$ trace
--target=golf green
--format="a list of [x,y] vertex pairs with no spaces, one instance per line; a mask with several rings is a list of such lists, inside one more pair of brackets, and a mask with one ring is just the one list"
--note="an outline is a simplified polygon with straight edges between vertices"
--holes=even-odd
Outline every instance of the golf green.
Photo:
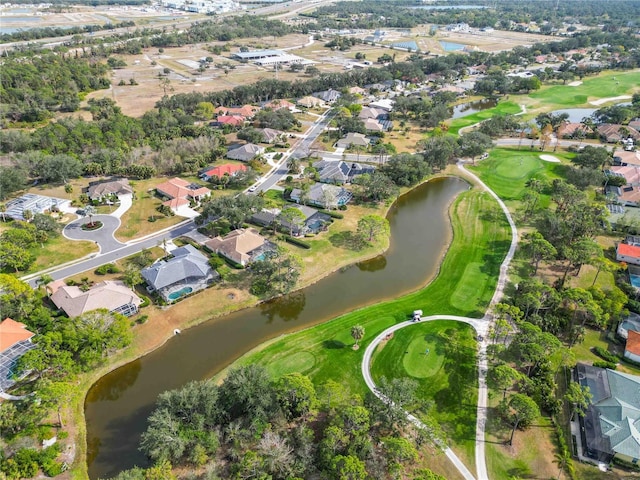
[[412,339],[408,346],[403,358],[403,364],[404,368],[409,375],[416,378],[427,378],[436,374],[440,369],[444,361],[444,355],[438,353],[437,346],[439,342],[435,335],[431,334],[417,336]]

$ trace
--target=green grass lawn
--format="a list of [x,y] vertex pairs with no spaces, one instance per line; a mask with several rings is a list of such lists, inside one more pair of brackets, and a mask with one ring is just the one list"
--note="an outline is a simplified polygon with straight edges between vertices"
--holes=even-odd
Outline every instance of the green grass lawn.
[[[566,168],[563,163],[553,163],[544,161],[540,159],[541,152],[514,148],[496,148],[490,151],[489,157],[468,168],[475,173],[504,201],[519,200],[525,190],[527,181],[534,178],[548,182],[554,179],[563,177],[563,172]],[[561,160],[568,162],[573,154],[561,152],[556,152],[552,154]],[[549,200],[547,196],[543,196],[540,204],[544,207]]]
[[530,93],[528,97],[541,103],[546,107],[557,108],[577,107],[582,106],[595,99],[615,97],[632,93],[640,84],[640,71],[636,70],[628,72],[604,72],[597,76],[584,78],[581,85],[573,87],[566,85],[556,85],[542,88],[535,92]]
[[[573,346],[571,349],[575,356],[576,361],[580,362],[591,363],[595,361],[602,361],[602,359],[591,351],[592,348],[597,346],[605,349],[611,351],[611,343],[607,340],[605,332],[590,329],[586,329],[585,337],[583,342]],[[640,368],[627,363],[620,363],[617,368],[618,371],[635,375],[640,375]],[[619,354],[624,350],[620,347],[615,353]]]
[[[459,196],[450,209],[453,232],[453,240],[442,264],[438,277],[424,289],[397,299],[351,312],[338,318],[297,333],[281,337],[250,352],[236,362],[234,366],[255,363],[263,364],[274,377],[295,371],[308,375],[317,387],[330,380],[340,383],[352,395],[366,393],[366,388],[360,370],[364,347],[354,352],[350,330],[353,325],[360,324],[366,329],[362,343],[363,347],[388,326],[408,319],[413,310],[421,308],[426,316],[440,313],[479,317],[483,315],[494,291],[500,265],[510,244],[510,232],[505,218],[495,200],[487,193],[474,189]],[[471,422],[467,418],[461,422],[454,412],[450,417],[449,431],[453,434],[452,440],[463,438]],[[421,390],[425,401],[450,402],[444,398],[431,398],[432,390]],[[409,363],[409,368],[423,375],[429,372]],[[475,395],[466,401],[475,413]],[[441,368],[450,369],[446,355]],[[422,346],[418,343],[412,347],[417,351]],[[443,419],[448,414],[443,410],[441,414]]]
[[456,119],[450,121],[448,132],[450,134],[458,135],[460,129],[475,124],[499,114],[505,115],[508,114],[515,114],[521,112],[521,108],[517,103],[509,101],[505,101],[499,103],[496,107],[478,112],[474,114]]
[[44,245],[44,248],[36,247],[31,250],[36,259],[28,271],[23,273],[30,274],[75,260],[79,259],[92,253],[96,253],[98,249],[94,243],[90,241],[78,241],[70,240],[61,235],[51,239]]
[[383,376],[388,379],[409,377],[418,382],[417,398],[431,400],[433,407],[428,411],[423,410],[425,403],[421,402],[409,410],[421,415],[428,414],[441,426],[453,443],[454,449],[461,453],[466,465],[472,469],[475,464],[474,456],[476,407],[477,403],[477,380],[475,332],[469,325],[452,321],[434,321],[416,324],[396,332],[393,338],[376,350],[372,360],[372,375],[378,384]]

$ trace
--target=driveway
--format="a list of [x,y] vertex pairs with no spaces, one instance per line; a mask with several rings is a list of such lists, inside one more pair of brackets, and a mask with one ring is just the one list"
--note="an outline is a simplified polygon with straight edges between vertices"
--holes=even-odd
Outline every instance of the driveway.
[[102,228],[92,231],[86,231],[82,230],[81,226],[90,220],[86,217],[76,220],[68,224],[63,230],[63,235],[72,240],[87,240],[96,242],[100,249],[100,255],[104,254],[125,246],[124,244],[116,240],[113,235],[120,225],[120,220],[110,215],[94,215],[92,218],[93,221],[99,221],[103,223]]

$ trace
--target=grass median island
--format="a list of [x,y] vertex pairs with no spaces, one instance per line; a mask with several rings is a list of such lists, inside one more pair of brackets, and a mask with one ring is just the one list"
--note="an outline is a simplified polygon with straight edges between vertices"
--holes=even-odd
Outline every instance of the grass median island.
[[[353,325],[362,325],[365,329],[365,335],[361,342],[362,348],[383,330],[396,323],[407,320],[412,311],[419,308],[428,316],[437,313],[481,317],[493,294],[501,263],[510,244],[510,232],[507,221],[494,199],[487,193],[474,189],[459,196],[450,208],[453,232],[453,239],[437,277],[423,289],[395,300],[354,311],[333,320],[302,331],[282,337],[259,347],[240,358],[233,366],[257,363],[263,365],[275,376],[293,372],[300,372],[309,376],[317,387],[329,380],[338,382],[354,395],[365,395],[366,389],[360,370],[364,348],[354,351],[350,330]],[[462,421],[455,415],[450,418],[449,431],[456,433],[476,424],[467,417]],[[475,418],[476,394],[468,399]],[[430,391],[424,391],[422,400],[435,401]],[[415,258],[419,262],[419,252]]]
[[417,396],[421,399],[429,399],[430,408],[425,409],[425,402],[421,402],[411,409],[415,414],[422,415],[428,414],[441,426],[452,442],[454,450],[460,452],[465,464],[473,470],[475,440],[476,410],[478,391],[477,386],[476,349],[475,332],[471,326],[459,322],[443,320],[419,323],[395,332],[393,338],[378,347],[373,355],[371,373],[377,384],[383,376],[388,379],[409,377],[418,382]]

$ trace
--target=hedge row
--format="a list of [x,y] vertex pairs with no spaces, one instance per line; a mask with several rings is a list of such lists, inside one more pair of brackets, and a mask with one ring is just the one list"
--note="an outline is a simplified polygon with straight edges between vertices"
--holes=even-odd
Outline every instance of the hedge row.
[[284,235],[283,237],[285,241],[292,244],[300,247],[306,249],[310,249],[311,245],[307,242],[304,241],[297,238],[292,237],[288,235]]
[[594,367],[611,369],[612,370],[616,370],[617,366],[617,363],[615,363],[604,361],[594,361],[593,364]]
[[597,355],[603,359],[608,362],[614,363],[614,364],[619,362],[619,357],[611,353],[602,347],[596,346],[594,347],[593,348],[593,352]]

